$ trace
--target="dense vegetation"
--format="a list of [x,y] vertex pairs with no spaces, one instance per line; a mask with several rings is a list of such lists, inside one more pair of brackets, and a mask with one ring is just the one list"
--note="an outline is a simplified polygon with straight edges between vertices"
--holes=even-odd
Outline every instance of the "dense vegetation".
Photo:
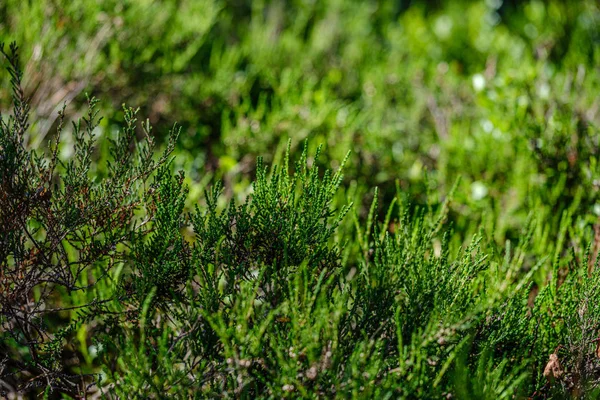
[[0,86],[0,396],[62,398],[597,398],[600,394],[600,11],[597,1],[442,1],[438,2],[182,0],[140,1],[6,0],[0,3],[0,42],[20,44],[1,47],[5,69]]

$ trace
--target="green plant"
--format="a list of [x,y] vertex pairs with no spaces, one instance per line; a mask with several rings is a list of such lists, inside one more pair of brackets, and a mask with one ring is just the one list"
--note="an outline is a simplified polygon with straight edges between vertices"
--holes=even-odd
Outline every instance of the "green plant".
[[[22,77],[15,52],[6,51],[13,88],[0,81],[0,224],[0,392],[9,396],[140,398],[596,398],[600,379],[598,287],[599,219],[598,113],[599,7],[593,0],[567,3],[556,0],[403,2],[347,1],[219,1],[93,2],[8,0],[0,3],[0,40],[19,40],[25,73]],[[139,104],[157,132],[155,147],[149,122],[138,123],[136,110],[119,108],[121,103]],[[83,90],[103,99],[103,103],[77,95]],[[155,158],[153,147],[167,150]],[[182,129],[168,129],[178,119]]]
[[166,151],[158,161],[154,160],[154,141],[148,134],[134,154],[129,149],[135,137],[135,110],[125,110],[126,127],[112,146],[107,175],[100,179],[90,173],[95,143],[95,129],[99,122],[95,109],[96,99],[90,99],[88,115],[73,125],[74,150],[72,159],[64,161],[59,157],[58,148],[63,130],[63,112],[59,116],[59,126],[49,154],[29,150],[23,141],[29,128],[29,104],[22,88],[22,72],[19,67],[16,45],[12,44],[8,52],[2,44],[0,50],[8,61],[13,91],[13,114],[0,120],[0,188],[0,263],[1,267],[0,286],[0,346],[3,352],[2,369],[3,389],[26,391],[42,387],[73,394],[85,392],[90,376],[77,366],[76,348],[69,339],[75,329],[101,315],[105,305],[115,294],[93,291],[96,284],[110,278],[113,270],[122,260],[125,247],[132,236],[146,234],[145,225],[154,218],[154,210],[148,209],[141,220],[135,213],[144,203],[149,189],[146,184],[156,170],[167,162],[176,137],[176,130]]

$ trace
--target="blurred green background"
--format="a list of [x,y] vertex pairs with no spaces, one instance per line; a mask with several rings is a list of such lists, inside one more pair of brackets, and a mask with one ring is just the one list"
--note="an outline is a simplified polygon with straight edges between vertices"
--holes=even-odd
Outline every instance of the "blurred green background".
[[[595,222],[600,214],[598,156],[600,109],[600,7],[596,1],[362,1],[332,0],[248,1],[178,0],[158,1],[4,0],[0,5],[0,41],[15,41],[20,45],[27,92],[32,98],[33,115],[30,144],[41,147],[53,131],[59,107],[66,101],[68,116],[75,119],[85,110],[86,93],[98,97],[105,118],[98,133],[102,138],[114,135],[123,118],[121,104],[141,108],[140,116],[150,119],[156,136],[163,139],[175,121],[183,127],[177,150],[177,168],[185,168],[192,185],[192,202],[199,198],[204,187],[215,179],[223,180],[228,195],[242,198],[249,192],[256,156],[264,156],[267,162],[278,162],[289,138],[296,149],[308,138],[312,147],[325,143],[324,163],[335,168],[349,149],[352,153],[345,173],[347,193],[358,205],[358,215],[365,217],[374,186],[378,186],[383,205],[396,193],[396,183],[412,204],[441,203],[458,177],[462,177],[450,215],[457,231],[466,237],[481,225],[500,244],[515,238],[530,214],[535,214],[551,237],[556,235],[560,219],[565,211],[582,226]],[[0,81],[0,110],[8,110],[10,98],[8,78]],[[550,251],[540,244],[539,253]]]

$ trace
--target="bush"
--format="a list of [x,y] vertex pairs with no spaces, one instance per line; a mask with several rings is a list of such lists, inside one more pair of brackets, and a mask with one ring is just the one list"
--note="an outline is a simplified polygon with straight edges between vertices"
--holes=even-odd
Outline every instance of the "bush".
[[[149,235],[148,223],[155,219],[156,207],[151,201],[149,179],[167,163],[176,137],[176,130],[166,151],[158,161],[154,160],[154,141],[149,135],[137,147],[135,155],[129,151],[135,136],[135,110],[125,109],[126,126],[112,146],[106,177],[93,176],[91,172],[96,128],[99,122],[95,99],[90,99],[87,117],[73,125],[74,151],[70,160],[62,160],[58,154],[58,147],[63,128],[63,112],[59,114],[59,124],[50,154],[43,154],[25,148],[24,138],[29,128],[29,105],[21,87],[22,77],[15,44],[6,52],[3,44],[0,50],[8,60],[13,90],[13,114],[6,119],[0,119],[0,164],[1,206],[0,221],[1,233],[0,256],[2,269],[0,298],[2,365],[3,389],[28,391],[46,387],[73,394],[85,392],[89,374],[75,366],[78,352],[87,353],[85,325],[95,321],[114,297],[106,288],[106,279],[110,280],[114,269],[127,254],[126,247],[135,238]],[[73,343],[72,336],[76,333],[83,335],[80,350]],[[146,207],[143,219],[135,213],[141,207]],[[164,177],[158,173],[158,186]]]
[[[163,1],[151,6],[131,2],[86,4],[38,1],[24,6],[10,0],[0,5],[0,35],[24,39],[25,78],[15,46],[3,51],[9,67],[11,91],[0,91],[0,268],[0,392],[5,396],[176,398],[596,398],[599,390],[598,253],[600,246],[598,145],[598,6],[588,0],[569,6],[557,1],[420,3],[360,2],[219,2]],[[154,140],[150,121],[137,121],[138,110],[114,107],[125,101],[138,104],[158,129]],[[109,100],[81,99],[84,89]],[[182,121],[181,128],[166,129],[174,118]]]

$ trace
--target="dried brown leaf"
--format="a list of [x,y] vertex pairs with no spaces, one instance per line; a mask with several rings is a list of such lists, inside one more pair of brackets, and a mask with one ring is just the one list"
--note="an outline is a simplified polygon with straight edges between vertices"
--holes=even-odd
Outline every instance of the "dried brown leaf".
[[548,380],[560,379],[564,372],[560,364],[557,354],[554,353],[550,355],[549,360],[544,370],[543,374]]

